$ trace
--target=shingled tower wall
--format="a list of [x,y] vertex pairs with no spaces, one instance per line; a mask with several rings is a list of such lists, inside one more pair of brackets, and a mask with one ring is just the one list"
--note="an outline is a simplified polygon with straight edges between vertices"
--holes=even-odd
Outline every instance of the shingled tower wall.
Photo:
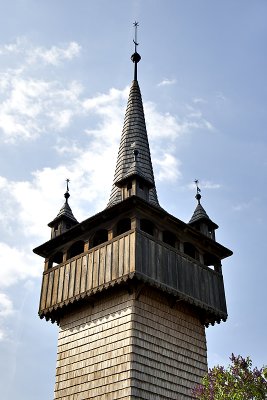
[[[137,79],[137,63],[141,57],[136,53],[131,57],[135,64],[135,78],[131,87],[110,200],[106,209],[82,222],[78,223],[65,203],[64,210],[49,225],[52,230],[52,239],[33,250],[45,258],[45,262],[39,311],[40,317],[59,324],[58,352],[55,391],[55,399],[111,399],[139,400],[144,399],[192,399],[191,389],[200,381],[207,368],[205,326],[226,320],[227,314],[221,265],[221,260],[231,255],[231,251],[216,242],[214,230],[219,227],[210,220],[197,197],[199,203],[188,225],[161,208],[158,202],[147,135],[141,95]],[[64,230],[58,231],[59,224],[63,226]]]

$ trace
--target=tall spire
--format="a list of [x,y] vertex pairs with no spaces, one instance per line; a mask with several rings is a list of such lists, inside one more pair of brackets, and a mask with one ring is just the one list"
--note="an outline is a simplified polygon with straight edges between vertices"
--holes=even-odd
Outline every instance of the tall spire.
[[[140,191],[140,197],[142,197],[154,205],[159,206],[155,184],[152,164],[147,133],[141,93],[137,79],[137,63],[142,59],[136,51],[132,56],[132,59],[135,64],[135,70],[134,79],[131,86],[125,116],[123,129],[120,144],[112,189],[108,207],[118,203],[125,199],[123,186],[128,183],[128,187],[131,185],[130,178],[137,178],[142,187],[143,183],[148,196],[144,197]],[[137,29],[138,23],[134,22],[135,29]],[[135,37],[135,50],[138,44]],[[138,191],[131,193],[139,196]]]

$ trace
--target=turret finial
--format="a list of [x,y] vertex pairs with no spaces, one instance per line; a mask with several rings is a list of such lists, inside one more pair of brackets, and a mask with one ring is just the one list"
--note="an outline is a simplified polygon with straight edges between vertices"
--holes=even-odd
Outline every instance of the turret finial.
[[64,196],[66,200],[67,203],[68,201],[69,196],[70,198],[69,189],[69,184],[70,180],[68,179],[66,179],[66,187],[67,185],[66,191],[64,195]]
[[135,21],[133,24],[134,25],[135,33],[135,38],[133,40],[135,47],[135,51],[133,55],[132,54],[131,59],[135,65],[134,70],[134,81],[137,81],[137,63],[141,60],[141,56],[137,53],[137,46],[140,44],[137,41],[137,29],[139,25],[139,23]]
[[201,190],[198,185],[199,185],[199,181],[196,179],[194,182],[196,185],[197,192],[195,198],[197,199],[198,203],[199,204],[200,204],[201,194],[200,195]]

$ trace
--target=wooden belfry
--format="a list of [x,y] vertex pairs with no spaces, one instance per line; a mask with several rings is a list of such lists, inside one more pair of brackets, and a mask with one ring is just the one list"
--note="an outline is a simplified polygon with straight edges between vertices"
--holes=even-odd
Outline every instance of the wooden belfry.
[[227,313],[221,264],[221,260],[231,255],[231,251],[216,242],[215,231],[218,227],[208,216],[200,202],[200,191],[197,185],[197,206],[189,223],[184,223],[161,208],[158,201],[151,160],[141,95],[137,78],[137,64],[141,58],[136,49],[137,44],[135,39],[135,52],[132,56],[135,69],[126,112],[112,190],[108,206],[101,212],[80,223],[75,219],[68,203],[69,195],[68,183],[64,204],[56,218],[48,224],[51,228],[51,240],[34,249],[35,253],[45,258],[39,313],[40,317],[58,323],[59,330],[55,393],[55,399],[136,400],[147,399],[192,399],[191,390],[207,370],[205,326],[227,320]]

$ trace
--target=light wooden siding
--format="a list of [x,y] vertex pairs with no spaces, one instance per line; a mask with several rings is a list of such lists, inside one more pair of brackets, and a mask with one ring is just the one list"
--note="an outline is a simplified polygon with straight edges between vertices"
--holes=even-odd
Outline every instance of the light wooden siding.
[[207,371],[207,357],[205,331],[203,327],[196,316],[181,308],[170,308],[164,296],[157,293],[151,296],[145,291],[140,297],[139,301],[135,302],[135,306],[133,310],[133,345],[132,376],[133,398],[152,400],[157,399],[174,399],[187,400],[192,399],[192,389],[201,379]]
[[191,390],[201,379],[207,368],[205,330],[199,321],[197,316],[178,305],[171,309],[165,296],[147,288],[136,301],[134,293],[129,295],[125,290],[119,290],[114,294],[108,294],[95,302],[93,306],[88,304],[68,314],[61,318],[58,346],[55,393],[55,400],[91,399],[98,400],[110,399],[115,400],[144,400],[167,399],[192,400]]
[[135,231],[131,230],[108,243],[99,246],[70,260],[66,263],[44,272],[40,305],[40,312],[48,308],[69,300],[74,297],[117,279],[134,271],[135,267]]
[[58,343],[55,395],[55,400],[92,399],[99,400],[110,399],[131,400],[131,379],[132,339],[132,310],[133,300],[127,293],[123,292],[112,296],[107,295],[98,301],[92,306],[88,305],[63,317],[60,322],[60,329]]
[[136,265],[135,270],[150,278],[154,281],[165,285],[180,293],[191,297],[215,309],[226,313],[226,306],[223,281],[223,276],[210,268],[204,266],[190,258],[183,256],[175,249],[158,241],[138,230],[136,240],[137,245],[136,260]]

